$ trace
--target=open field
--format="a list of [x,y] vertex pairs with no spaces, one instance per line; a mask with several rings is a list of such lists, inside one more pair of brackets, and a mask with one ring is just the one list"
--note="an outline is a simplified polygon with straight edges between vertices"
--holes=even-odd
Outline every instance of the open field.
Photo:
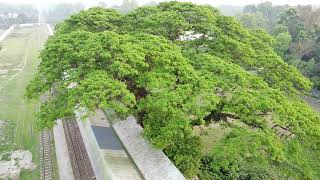
[[[39,134],[35,129],[35,124],[36,118],[35,114],[38,110],[39,106],[39,102],[35,101],[30,103],[27,103],[24,97],[26,86],[36,72],[36,68],[39,63],[38,55],[48,35],[47,29],[45,25],[36,25],[29,27],[17,28],[1,42],[2,49],[0,52],[0,120],[10,122],[5,132],[8,139],[12,143],[0,146],[0,154],[18,149],[29,150],[33,156],[33,162],[37,165],[39,164]],[[31,172],[22,172],[20,179],[39,179],[39,168],[37,167],[37,169]]]

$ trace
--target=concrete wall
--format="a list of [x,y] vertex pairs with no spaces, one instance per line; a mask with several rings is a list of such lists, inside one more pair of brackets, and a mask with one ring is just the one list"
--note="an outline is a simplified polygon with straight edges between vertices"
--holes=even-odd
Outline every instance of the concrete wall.
[[160,150],[155,149],[142,135],[143,128],[137,123],[135,117],[129,116],[126,120],[118,122],[113,125],[114,129],[118,135],[126,149],[135,163],[139,169],[143,177],[147,180],[185,180],[185,178],[179,170],[175,166],[165,154]]

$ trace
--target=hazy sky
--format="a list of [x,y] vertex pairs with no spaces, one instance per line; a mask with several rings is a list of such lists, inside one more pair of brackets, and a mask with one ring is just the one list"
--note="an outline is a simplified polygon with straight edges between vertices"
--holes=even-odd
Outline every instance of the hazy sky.
[[[53,3],[58,3],[62,2],[65,3],[69,3],[82,2],[88,5],[98,3],[96,2],[102,1],[106,2],[109,5],[121,4],[122,0],[0,0],[0,2],[15,3],[22,3],[24,4],[29,3],[43,5]],[[180,0],[183,1],[188,1],[201,4],[210,4],[215,6],[222,5],[237,5],[235,6],[241,5],[252,4],[256,4],[267,1],[265,0]],[[307,4],[320,5],[320,0],[268,0],[270,1],[274,4],[288,4],[293,5],[302,4],[306,5]],[[140,4],[144,4],[153,0],[137,0]],[[154,0],[157,1],[162,1],[160,0]]]

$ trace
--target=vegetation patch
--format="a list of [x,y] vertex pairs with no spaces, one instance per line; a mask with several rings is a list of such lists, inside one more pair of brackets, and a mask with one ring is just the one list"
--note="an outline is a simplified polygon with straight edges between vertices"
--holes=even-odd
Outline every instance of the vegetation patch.
[[11,147],[13,143],[13,138],[14,128],[15,126],[13,122],[11,121],[4,120],[0,120],[0,152],[3,152]]

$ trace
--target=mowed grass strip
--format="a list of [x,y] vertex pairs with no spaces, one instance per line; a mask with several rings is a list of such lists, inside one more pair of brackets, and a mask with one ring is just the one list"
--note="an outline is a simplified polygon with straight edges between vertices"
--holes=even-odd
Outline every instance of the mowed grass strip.
[[[24,68],[16,73],[14,77],[9,76],[0,84],[4,85],[0,91],[0,119],[12,121],[15,125],[15,129],[12,137],[15,143],[9,148],[4,151],[9,151],[12,149],[19,149],[28,150],[32,152],[34,162],[38,165],[39,163],[39,133],[35,130],[36,114],[39,109],[39,101],[27,102],[24,96],[25,94],[25,88],[36,72],[36,68],[40,61],[38,58],[39,52],[47,38],[48,34],[45,24],[40,26],[25,27],[16,29],[1,43],[5,50],[0,55],[0,60],[1,68]],[[39,179],[39,166],[35,171],[22,173],[20,179]]]

